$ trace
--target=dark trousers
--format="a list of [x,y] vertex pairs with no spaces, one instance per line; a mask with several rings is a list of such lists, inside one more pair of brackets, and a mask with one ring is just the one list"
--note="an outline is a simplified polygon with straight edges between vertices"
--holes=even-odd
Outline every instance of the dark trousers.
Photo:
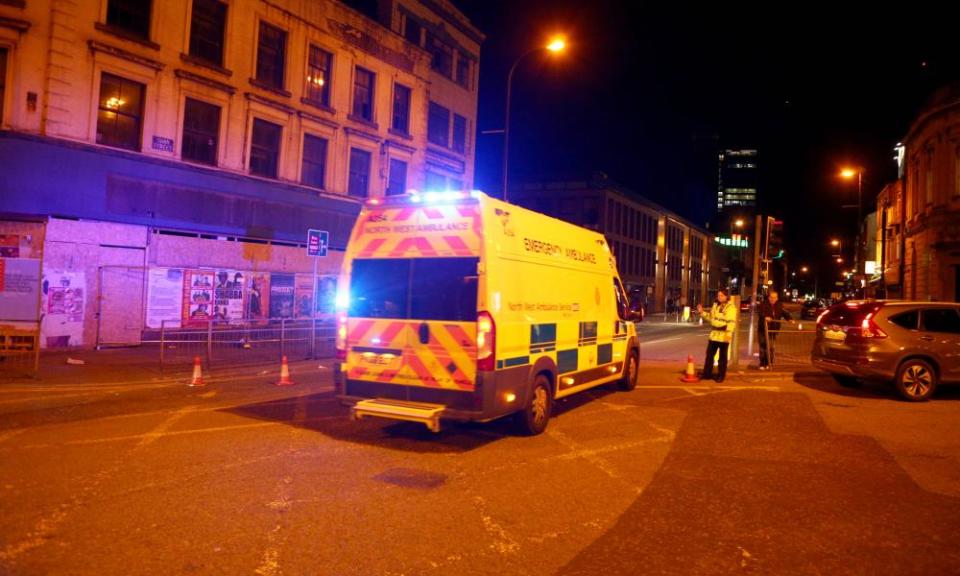
[[713,363],[714,357],[719,350],[720,355],[718,362],[718,368],[717,379],[721,380],[725,378],[727,363],[727,359],[729,343],[709,340],[706,353],[706,357],[702,374],[703,378],[708,379],[712,377]]
[[774,354],[775,342],[777,334],[775,333],[768,333],[764,326],[762,325],[758,329],[760,356],[760,366],[768,366],[774,362]]

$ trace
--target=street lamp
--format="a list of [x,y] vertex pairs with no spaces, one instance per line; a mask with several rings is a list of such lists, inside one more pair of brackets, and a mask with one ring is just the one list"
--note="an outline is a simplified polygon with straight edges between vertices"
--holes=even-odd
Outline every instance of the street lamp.
[[856,175],[858,187],[858,201],[857,205],[858,211],[857,225],[859,230],[860,222],[862,215],[862,177],[863,171],[859,168],[845,168],[840,171],[840,176],[845,179],[852,180]]
[[510,115],[512,88],[512,81],[515,70],[521,61],[530,55],[545,50],[551,53],[556,54],[565,50],[566,46],[566,42],[563,37],[557,36],[552,39],[547,45],[536,47],[520,55],[514,62],[509,70],[507,82],[504,128],[503,178],[503,200],[508,202],[508,187],[509,175],[508,171],[509,161],[509,147]]

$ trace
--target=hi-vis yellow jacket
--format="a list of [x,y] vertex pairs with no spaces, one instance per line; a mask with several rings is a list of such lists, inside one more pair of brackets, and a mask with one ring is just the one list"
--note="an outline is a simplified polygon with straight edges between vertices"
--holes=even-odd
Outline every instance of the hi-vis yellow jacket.
[[709,312],[704,310],[700,315],[706,320],[710,322],[712,329],[708,338],[713,341],[731,343],[732,337],[736,322],[736,308],[729,300],[723,304],[714,303]]

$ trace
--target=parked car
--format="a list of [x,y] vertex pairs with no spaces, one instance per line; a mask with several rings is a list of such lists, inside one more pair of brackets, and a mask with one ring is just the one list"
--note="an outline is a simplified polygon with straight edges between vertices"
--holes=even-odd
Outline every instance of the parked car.
[[812,299],[805,302],[802,306],[800,315],[803,320],[814,320],[818,318],[820,314],[827,310],[831,304],[827,299]]
[[743,312],[749,311],[751,306],[752,298],[748,296],[748,297],[742,299],[740,303],[740,311]]
[[927,401],[941,383],[960,381],[960,304],[888,300],[849,301],[831,306],[818,322],[812,356],[813,365],[830,373],[841,385],[850,386],[858,384],[860,379],[877,379],[893,383],[900,396],[909,401]]

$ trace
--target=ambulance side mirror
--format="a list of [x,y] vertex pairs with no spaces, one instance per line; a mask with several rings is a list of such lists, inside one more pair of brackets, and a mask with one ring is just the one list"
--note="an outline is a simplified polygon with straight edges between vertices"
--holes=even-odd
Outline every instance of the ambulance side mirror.
[[634,304],[636,305],[631,306],[627,314],[627,320],[634,322],[642,322],[645,315],[643,307],[639,304]]

